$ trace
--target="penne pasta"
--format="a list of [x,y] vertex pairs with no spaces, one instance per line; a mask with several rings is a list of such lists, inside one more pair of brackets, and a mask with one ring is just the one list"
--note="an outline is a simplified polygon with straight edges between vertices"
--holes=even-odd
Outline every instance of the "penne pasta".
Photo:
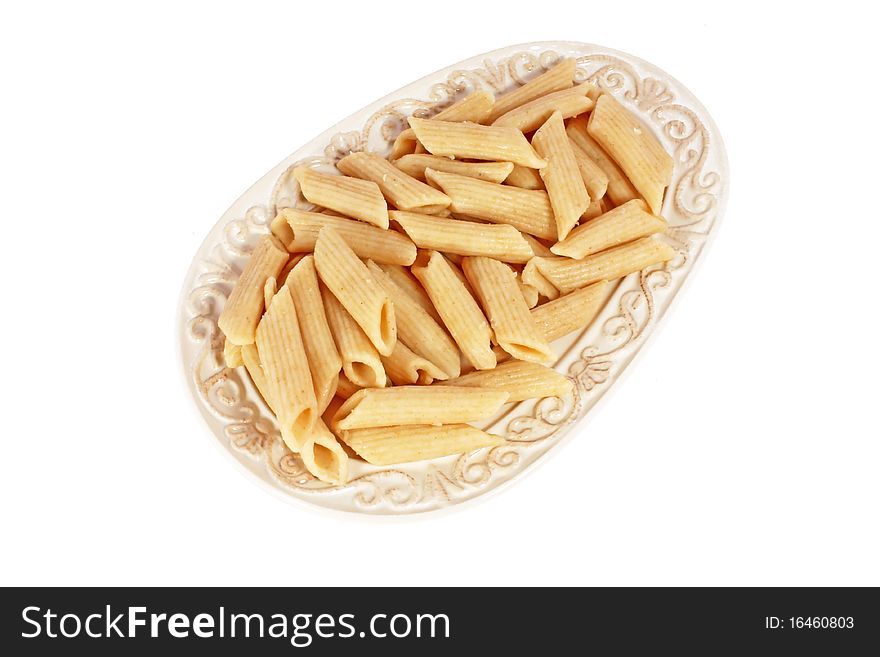
[[269,385],[264,373],[257,347],[255,344],[241,345],[241,353],[242,361],[246,369],[258,392],[272,412],[277,418],[277,412],[273,403],[270,397]]
[[410,350],[402,341],[398,340],[391,355],[387,357],[382,357],[382,362],[388,377],[394,385],[420,384],[425,385],[430,384],[435,380],[444,380],[449,377],[442,369]]
[[[337,398],[347,399],[361,388],[349,380],[344,373],[340,374],[338,386],[336,394]],[[325,421],[327,421],[327,416],[325,414]],[[332,415],[328,416],[332,418]]]
[[[553,284],[545,278],[538,269],[534,258],[524,268],[522,272],[522,279],[524,283],[536,289],[540,295],[552,300],[559,296],[559,292]],[[552,252],[547,254],[539,257],[552,257]]]
[[217,324],[231,344],[243,345],[253,343],[257,326],[263,313],[264,305],[264,287],[268,277],[277,277],[288,258],[288,254],[282,243],[272,235],[265,235],[258,242],[226,302]]
[[338,176],[319,172],[304,166],[294,168],[293,175],[299,183],[303,195],[309,202],[382,228],[388,228],[387,205],[381,191],[375,182],[344,176]]
[[418,141],[412,128],[407,128],[398,135],[393,143],[389,159],[393,162],[398,159],[407,155],[416,153]]
[[425,174],[430,183],[439,186],[451,199],[450,211],[500,224],[509,224],[519,230],[541,238],[555,239],[557,234],[555,219],[547,192],[521,189],[504,185],[497,185],[454,174],[444,173],[428,169]]
[[578,260],[563,257],[551,258],[536,258],[536,267],[563,294],[583,286],[601,280],[613,280],[653,265],[667,261],[674,257],[675,252],[668,244],[650,237],[646,237]]
[[517,274],[517,283],[523,298],[526,304],[529,309],[533,308],[538,304],[539,298],[539,293],[537,288],[523,282],[520,276]]
[[590,204],[590,199],[565,130],[562,115],[557,111],[535,132],[531,143],[548,163],[539,173],[545,184],[555,219],[558,239],[563,240],[577,223]]
[[517,360],[511,360],[499,365],[495,369],[470,373],[451,380],[441,382],[437,385],[469,386],[501,390],[509,393],[508,403],[534,398],[557,397],[565,395],[571,392],[573,385],[570,379],[550,368],[539,364]]
[[619,166],[587,132],[587,119],[583,117],[577,117],[567,122],[566,132],[573,143],[579,147],[590,159],[602,169],[608,179],[606,195],[617,205],[639,197],[638,193]]
[[419,248],[436,250],[461,255],[483,255],[507,262],[526,263],[534,256],[532,249],[519,231],[512,226],[499,224],[487,224],[440,218],[406,212],[392,211],[389,214],[390,219],[400,225],[408,236]]
[[581,217],[581,221],[586,221],[597,217],[603,214],[602,205],[601,200],[597,200],[593,199]]
[[369,388],[358,391],[341,406],[334,419],[334,424],[340,431],[381,426],[432,424],[446,424],[479,421],[490,417],[497,412],[510,396],[507,392],[502,391],[461,386],[398,386],[389,388]]
[[522,237],[527,241],[535,256],[551,256],[553,255],[548,246],[531,235],[521,232]]
[[264,286],[264,308],[268,309],[271,302],[278,290],[277,282],[275,277],[268,277]]
[[521,132],[513,128],[480,125],[475,123],[460,123],[430,119],[421,119],[410,117],[409,122],[419,141],[431,154],[457,158],[496,161],[506,161],[533,168],[539,168],[547,164],[537,154]]
[[588,326],[599,312],[603,303],[608,285],[607,281],[599,281],[536,307],[531,312],[533,319],[542,331],[547,341],[551,342],[581,328]]
[[654,214],[660,214],[664,191],[671,181],[673,166],[673,161],[649,128],[608,94],[603,94],[598,100],[587,124],[587,131],[604,149],[626,175],[633,186],[643,197]]
[[294,239],[293,233],[287,221],[284,209],[281,209],[276,215],[270,224],[270,232],[290,251],[289,245]]
[[256,331],[256,343],[268,393],[279,423],[282,438],[290,450],[298,453],[312,431],[319,415],[308,361],[306,357],[298,320],[292,297],[287,286],[283,286],[278,292],[261,319]]
[[398,281],[370,260],[368,266],[378,282],[395,304],[399,335],[406,345],[414,352],[440,368],[449,378],[460,375],[460,361],[457,347],[441,325],[431,317],[423,307],[408,294]]
[[[406,154],[395,161],[394,165],[403,172],[421,181],[425,181],[425,169],[429,168],[442,172],[459,174],[488,182],[501,183],[511,174],[515,167],[511,162],[464,162],[436,155],[426,154]],[[523,170],[534,172],[531,168]]]
[[[326,287],[321,286],[321,294],[329,328],[341,359],[341,367],[347,380],[359,388],[372,387],[384,387],[387,381],[386,374],[379,353],[360,327],[333,294]],[[337,395],[339,387],[337,379]]]
[[294,238],[289,247],[291,251],[310,252],[314,250],[318,234],[323,227],[330,226],[336,230],[350,246],[358,257],[390,264],[411,265],[416,255],[416,247],[409,239],[395,231],[382,229],[356,220],[294,209],[288,209],[282,211],[288,222]]
[[[408,268],[376,262],[378,266],[391,280],[400,291],[404,293],[415,302],[433,319],[439,324],[442,324],[442,320],[433,305],[430,299],[418,281],[411,273]],[[389,290],[389,292],[392,296],[392,302],[395,299],[394,292]]]
[[348,465],[349,457],[335,436],[328,428],[323,420],[319,418],[316,422],[314,428],[309,434],[303,445],[300,453],[305,467],[314,476],[318,479],[334,485],[341,485],[346,483],[348,478]]
[[314,252],[316,267],[321,279],[367,336],[381,355],[389,355],[393,349],[397,331],[393,304],[368,269],[334,228],[326,225],[319,233]]
[[343,174],[357,178],[374,182],[388,201],[400,210],[419,211],[430,213],[444,209],[450,204],[450,199],[435,188],[408,175],[381,156],[362,151],[352,153],[344,157],[337,163],[337,167]]
[[604,197],[607,190],[609,181],[608,177],[599,165],[589,158],[582,148],[569,138],[573,153],[580,173],[592,201],[595,202]]
[[566,58],[559,62],[546,72],[527,82],[520,87],[508,93],[496,98],[489,120],[491,122],[512,110],[533,100],[551,93],[572,87],[576,64],[574,58]]
[[515,273],[505,263],[485,257],[465,257],[462,267],[465,275],[472,286],[491,325],[497,344],[506,352],[518,359],[532,362],[543,363],[555,360],[555,356],[531,316],[529,310],[518,285]]
[[566,239],[555,244],[551,249],[554,254],[579,259],[615,246],[657,233],[663,232],[668,227],[665,220],[648,212],[645,202],[639,198],[626,203],[575,228]]
[[435,458],[468,452],[481,448],[504,444],[504,438],[484,432],[466,424],[441,425],[443,426],[419,425],[397,426],[359,429],[342,432],[342,440],[354,451],[369,463],[380,466]]
[[325,312],[313,256],[309,255],[303,258],[297,266],[289,274],[286,285],[290,291],[299,320],[301,332],[314,387],[318,413],[322,413],[336,392],[339,373],[342,368],[342,362],[334,341]]
[[594,87],[589,83],[584,83],[574,87],[558,91],[542,96],[511,110],[493,121],[492,125],[499,126],[513,127],[524,133],[533,131],[546,122],[554,112],[559,112],[564,119],[576,116],[592,109],[595,103],[587,96],[588,91]]
[[289,274],[293,269],[305,255],[304,253],[295,253],[290,255],[288,261],[282,269],[277,278],[277,285],[283,286],[285,283]]
[[488,91],[477,91],[467,96],[441,111],[432,117],[433,119],[454,122],[462,122],[483,123],[487,122],[492,111],[495,101],[494,95]]
[[458,277],[449,262],[438,251],[431,251],[426,254],[426,261],[420,264],[418,259],[411,271],[422,284],[455,341],[470,363],[477,369],[490,369],[496,366],[496,358],[491,349],[492,331],[480,308],[464,284]]
[[236,345],[230,342],[228,338],[224,338],[223,356],[224,364],[229,368],[235,368],[244,364],[242,358],[241,349],[242,349],[241,345]]
[[505,180],[504,183],[511,186],[529,190],[544,190],[545,188],[543,180],[537,170],[526,167],[518,166],[514,166],[512,171]]

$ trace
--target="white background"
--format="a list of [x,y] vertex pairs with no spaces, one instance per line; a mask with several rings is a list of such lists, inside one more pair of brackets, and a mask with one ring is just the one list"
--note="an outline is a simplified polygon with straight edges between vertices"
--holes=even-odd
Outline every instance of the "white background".
[[[878,378],[878,104],[876,24],[855,3],[717,8],[707,2],[446,2],[435,3],[301,2],[91,4],[22,3],[0,10],[3,322],[0,584],[291,584],[603,584],[880,585]],[[176,354],[175,311],[183,275],[204,235],[231,202],[258,177],[314,135],[374,99],[450,63],[510,43],[564,38],[602,44],[646,58],[684,82],[714,115],[728,146],[732,185],[727,215],[696,276],[651,344],[592,420],[557,456],[501,495],[453,513],[405,522],[380,522],[320,514],[280,502],[242,476],[218,449],[187,396]]]

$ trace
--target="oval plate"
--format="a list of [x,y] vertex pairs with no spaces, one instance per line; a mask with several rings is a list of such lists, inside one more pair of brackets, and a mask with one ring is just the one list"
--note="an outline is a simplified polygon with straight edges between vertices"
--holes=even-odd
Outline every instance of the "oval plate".
[[[184,282],[179,311],[181,353],[188,384],[198,407],[216,438],[242,469],[283,498],[337,510],[371,514],[408,514],[447,508],[495,490],[524,473],[567,437],[630,363],[668,309],[717,226],[724,209],[727,184],[726,154],[718,131],[705,109],[683,85],[661,70],[633,56],[599,46],[574,42],[539,42],[508,47],[471,58],[419,80],[361,110],[311,141],[271,170],[237,200],[212,228],[195,257]],[[570,376],[576,385],[571,396],[513,404],[485,427],[507,438],[507,444],[466,454],[385,468],[352,460],[350,482],[337,488],[310,477],[299,458],[285,448],[271,415],[242,369],[226,369],[222,356],[223,338],[216,321],[251,249],[280,207],[307,206],[290,172],[295,165],[305,161],[330,166],[349,152],[364,149],[386,154],[408,115],[429,116],[474,90],[487,89],[498,95],[518,86],[552,66],[561,57],[577,57],[577,80],[594,82],[642,118],[674,157],[676,167],[661,212],[670,223],[669,238],[678,256],[667,264],[630,275],[612,286],[602,311],[587,329],[557,341],[553,346],[560,357],[554,368]]]

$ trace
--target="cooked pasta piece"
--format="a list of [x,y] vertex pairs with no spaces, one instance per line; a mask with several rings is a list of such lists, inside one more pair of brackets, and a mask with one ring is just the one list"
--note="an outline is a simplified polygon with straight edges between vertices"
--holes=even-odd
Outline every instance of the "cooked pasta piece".
[[346,484],[348,477],[348,455],[333,433],[328,428],[323,420],[319,418],[316,422],[314,429],[310,432],[301,449],[301,456],[306,469],[319,480],[336,485]]
[[334,227],[359,258],[373,259],[379,262],[391,264],[411,265],[416,255],[416,247],[409,239],[395,231],[382,229],[356,220],[294,209],[282,210],[291,228],[294,238],[288,250],[308,252],[313,252],[319,231],[326,226]]
[[426,254],[426,261],[422,263],[417,262],[412,268],[412,272],[422,284],[451,334],[453,338],[470,363],[477,369],[490,369],[496,366],[496,358],[491,349],[492,331],[479,306],[443,255],[436,251],[431,251]]
[[409,121],[419,140],[431,154],[450,157],[494,161],[507,161],[517,164],[539,169],[547,163],[537,155],[521,132],[513,128],[488,126],[472,123],[460,123],[430,119],[419,119],[412,116]]
[[[419,180],[425,181],[425,169],[429,168],[448,173],[453,173],[495,183],[502,183],[511,173],[515,167],[511,162],[464,162],[430,154],[407,154],[394,161],[395,166],[405,173]],[[535,172],[531,169],[523,169],[526,171]]]
[[609,284],[605,281],[600,281],[591,285],[584,287],[534,308],[531,312],[533,318],[542,331],[547,341],[551,342],[581,328],[588,326],[599,312]]
[[564,239],[590,205],[590,199],[565,130],[562,115],[557,111],[535,132],[531,143],[548,163],[539,173],[545,184],[555,218],[558,240]]
[[304,345],[314,386],[318,412],[322,413],[336,392],[339,373],[342,368],[342,361],[337,349],[326,317],[313,256],[309,255],[303,258],[289,275],[286,284],[290,291],[299,320]]
[[489,120],[491,122],[515,108],[547,94],[572,87],[576,64],[574,58],[566,58],[559,62],[546,72],[527,82],[523,85],[501,96],[496,98]]
[[499,224],[487,224],[440,218],[407,212],[389,211],[390,219],[398,223],[417,247],[464,255],[484,255],[507,262],[526,263],[534,256],[533,251],[520,232],[512,226]]
[[396,387],[362,389],[353,395],[341,406],[334,419],[334,424],[340,431],[381,426],[432,424],[447,424],[478,421],[490,417],[499,410],[509,397],[509,392],[469,387],[439,386],[394,386]]
[[535,258],[536,265],[539,270],[560,292],[565,293],[599,280],[613,280],[653,265],[670,260],[676,252],[667,244],[650,236],[577,260],[563,257],[553,258]]
[[601,200],[597,200],[593,199],[583,214],[581,218],[582,222],[590,220],[595,218],[603,214],[602,205]]
[[526,233],[521,232],[521,234],[528,243],[533,252],[537,256],[551,256],[553,255],[548,246],[533,236]]
[[291,250],[288,245],[292,242],[294,238],[293,233],[288,223],[287,218],[283,208],[275,216],[270,224],[270,232],[277,237],[279,241],[286,246],[289,252]]
[[450,202],[449,198],[435,188],[408,175],[377,154],[363,151],[352,153],[344,157],[337,163],[337,167],[343,174],[357,178],[375,182],[387,200],[400,210],[417,211],[432,213],[446,208]]
[[529,309],[533,308],[538,304],[539,298],[539,292],[536,288],[522,281],[521,277],[517,274],[517,283],[524,300]]
[[517,360],[511,360],[491,370],[470,373],[448,381],[439,382],[438,385],[471,386],[505,391],[509,393],[508,403],[530,399],[565,395],[572,390],[573,385],[570,379],[550,368],[539,364]]
[[382,357],[382,362],[388,377],[394,385],[420,384],[425,385],[430,384],[436,380],[444,380],[449,377],[442,369],[410,350],[402,341],[398,340],[391,355],[387,357]]
[[587,131],[616,162],[632,184],[645,200],[654,214],[659,214],[662,206],[664,189],[670,184],[673,168],[673,160],[648,127],[610,95],[602,94],[588,120]]
[[[534,258],[524,268],[522,272],[522,279],[524,283],[529,285],[538,290],[539,294],[551,300],[559,297],[559,292],[553,284],[545,278],[538,269]],[[552,257],[552,253],[549,253],[541,257]]]
[[511,172],[504,181],[505,184],[511,186],[529,190],[544,190],[545,188],[543,180],[539,174],[538,170],[520,166],[514,166]]
[[609,179],[601,167],[592,160],[581,147],[569,138],[573,153],[580,173],[592,201],[595,202],[604,197],[607,191]]
[[[277,277],[277,285],[283,286],[286,281],[289,274],[293,269],[306,254],[304,253],[292,253],[287,262]],[[537,252],[536,255],[540,255]]]
[[397,331],[393,304],[381,287],[376,284],[375,278],[338,232],[330,226],[325,226],[320,232],[315,247],[315,264],[321,279],[361,328],[381,355],[390,355],[396,340]]
[[247,371],[258,392],[272,412],[277,418],[277,412],[273,403],[270,397],[269,385],[264,373],[257,347],[255,344],[248,344],[240,347],[242,360]]
[[491,447],[503,444],[505,440],[497,435],[489,434],[466,424],[451,424],[439,426],[416,425],[370,428],[352,430],[342,432],[342,440],[368,463],[381,466],[415,461],[468,452],[485,447]]
[[235,345],[226,338],[224,340],[223,356],[224,364],[229,368],[235,368],[244,364],[242,358],[240,345]]
[[269,395],[280,426],[282,439],[291,451],[299,452],[311,432],[319,416],[312,380],[293,300],[287,286],[283,286],[278,292],[263,316],[256,330],[256,343]]
[[266,279],[266,283],[264,285],[264,308],[268,309],[270,304],[278,289],[276,278],[273,276]]
[[521,231],[546,239],[556,239],[557,233],[553,212],[547,192],[521,189],[514,187],[484,182],[469,177],[435,171],[427,168],[426,177],[431,183],[440,187],[452,200],[450,208],[452,212],[501,224],[509,224]]
[[454,122],[462,122],[483,123],[487,122],[495,102],[494,94],[487,91],[477,91],[467,96],[433,116],[433,119]]
[[[344,374],[340,374],[338,386],[336,394],[338,398],[347,399],[356,392],[362,388],[360,387],[350,381]],[[327,417],[325,416],[325,422]]]
[[533,100],[510,111],[494,120],[491,125],[513,127],[525,133],[534,131],[545,122],[555,112],[560,112],[562,118],[568,118],[576,116],[593,108],[594,102],[587,96],[587,92],[594,87],[589,83],[584,83],[574,87],[551,93]]
[[288,254],[282,243],[272,235],[265,235],[258,242],[226,302],[218,321],[218,326],[231,343],[239,345],[254,343],[256,329],[264,310],[264,287],[268,277],[277,277],[288,258]]
[[406,128],[396,137],[393,143],[389,159],[393,162],[400,158],[410,154],[415,154],[419,143],[412,128]]
[[[400,266],[376,262],[378,266],[394,283],[401,291],[405,293],[414,301],[433,319],[439,324],[443,324],[440,317],[427,294],[418,281],[411,273],[408,268]],[[394,292],[389,291],[392,297],[393,302],[395,298]]]
[[498,345],[508,353],[521,360],[540,363],[545,363],[554,360],[555,356],[531,316],[527,305],[519,288],[516,275],[509,267],[500,261],[485,257],[465,257],[462,267],[465,275],[472,286],[489,321]]
[[571,140],[596,164],[600,167],[607,177],[608,181],[606,194],[614,203],[618,205],[639,197],[638,193],[621,169],[594,139],[587,132],[587,117],[577,117],[567,122],[566,132]]
[[304,166],[294,168],[293,174],[300,185],[303,196],[311,203],[318,205],[383,228],[388,228],[387,204],[381,191],[376,183],[351,177],[326,174]]
[[460,372],[460,364],[459,353],[455,343],[440,324],[432,318],[422,306],[400,284],[398,280],[370,260],[368,266],[380,285],[391,298],[395,306],[400,339],[415,353],[437,366],[450,377],[458,376]]
[[[360,327],[337,299],[326,287],[321,286],[321,294],[328,324],[335,344],[341,359],[341,366],[347,380],[359,388],[370,387],[382,387],[386,385],[386,374],[379,353]],[[337,381],[337,392],[339,386]]]
[[657,233],[663,232],[668,227],[665,220],[648,212],[645,202],[640,199],[634,199],[575,228],[566,239],[555,244],[551,249],[554,254],[579,259],[615,246]]

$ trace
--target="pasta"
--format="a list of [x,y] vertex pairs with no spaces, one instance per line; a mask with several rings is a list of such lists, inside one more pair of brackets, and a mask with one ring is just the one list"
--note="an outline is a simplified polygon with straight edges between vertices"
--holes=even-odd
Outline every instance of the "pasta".
[[492,331],[488,322],[474,299],[463,282],[459,279],[449,262],[438,251],[432,251],[427,254],[426,261],[418,266],[413,266],[412,272],[422,284],[456,343],[470,363],[477,369],[490,369],[496,366],[496,355],[491,351]]
[[337,487],[347,483],[351,457],[379,466],[432,458],[505,444],[503,439],[469,424],[496,419],[505,403],[571,395],[573,380],[546,365],[556,360],[551,343],[594,322],[609,298],[613,280],[672,259],[676,252],[661,238],[668,225],[658,213],[675,164],[651,132],[608,93],[588,83],[575,84],[575,59],[561,59],[549,70],[498,98],[486,91],[475,91],[427,119],[422,109],[394,141],[389,158],[362,149],[342,155],[333,174],[298,165],[292,171],[309,206],[280,208],[269,225],[270,234],[260,238],[220,313],[221,337],[210,344],[228,369],[243,366],[278,422],[283,442],[313,477]]
[[464,258],[463,265],[464,274],[474,289],[493,330],[496,342],[504,351],[521,360],[542,363],[553,361],[555,357],[531,316],[527,305],[518,286],[515,273],[506,265],[490,258],[479,256]]
[[454,174],[444,173],[427,168],[425,177],[432,183],[440,187],[451,199],[451,212],[502,224],[509,224],[521,231],[540,238],[555,239],[557,234],[554,214],[547,192],[521,189],[504,185],[497,185]]
[[294,168],[293,174],[300,185],[303,196],[310,202],[377,226],[381,228],[388,228],[387,204],[376,182],[356,179],[346,176],[338,176],[319,172],[304,166]]
[[350,246],[358,257],[371,259],[388,264],[411,265],[416,255],[416,247],[408,238],[396,232],[375,227],[360,221],[323,214],[293,209],[285,209],[279,214],[285,217],[291,230],[292,241],[288,246],[289,251],[313,252],[319,231],[326,226],[330,226],[336,230]]
[[352,153],[341,159],[337,164],[337,168],[344,174],[376,183],[387,200],[400,210],[419,211],[430,213],[439,211],[447,207],[451,201],[446,195],[434,188],[408,175],[379,155],[362,151]]
[[575,228],[566,239],[555,244],[551,249],[554,254],[578,259],[639,238],[665,231],[667,224],[663,219],[647,212],[646,204],[640,198],[628,202]]
[[549,164],[539,171],[546,188],[555,218],[558,240],[564,240],[570,231],[577,223],[590,204],[590,197],[587,191],[568,138],[566,134],[562,116],[557,110],[534,134],[532,144]]
[[381,355],[389,355],[393,349],[397,331],[393,305],[384,290],[375,283],[374,277],[334,228],[327,226],[320,231],[315,247],[315,263],[321,279],[361,328]]
[[536,258],[536,267],[556,288],[565,293],[599,280],[612,280],[640,270],[648,266],[668,261],[675,255],[675,251],[664,242],[647,237],[577,260],[563,257],[549,258]]
[[314,387],[318,413],[322,413],[336,392],[339,373],[342,368],[342,362],[338,352],[326,317],[313,256],[309,255],[303,258],[289,275],[286,284],[292,297],[297,314]]
[[[510,162],[464,162],[430,154],[406,154],[395,161],[394,165],[400,170],[418,180],[425,181],[425,169],[430,168],[436,171],[459,174],[488,182],[501,183],[507,178],[516,167]],[[530,168],[525,171],[535,171]]]
[[659,214],[662,205],[664,189],[670,184],[673,168],[673,160],[648,128],[608,94],[603,94],[597,101],[595,109],[590,115],[587,127],[588,132],[616,162],[635,188],[643,197],[654,214]]
[[569,137],[605,174],[608,180],[606,193],[615,204],[619,205],[639,197],[638,193],[617,164],[589,134],[587,128],[587,120],[583,117],[577,117],[568,121],[566,131]]
[[282,439],[291,451],[299,452],[312,430],[319,415],[311,376],[293,300],[287,286],[283,286],[278,292],[260,321],[256,331],[256,344],[265,379],[266,391],[271,399],[271,403],[279,421]]
[[334,419],[334,425],[339,431],[380,426],[431,424],[449,424],[478,421],[493,416],[507,400],[510,395],[504,391],[461,386],[397,386],[389,388],[373,388],[360,390],[353,395],[340,407]]
[[369,428],[343,431],[341,435],[343,441],[354,451],[369,463],[381,466],[436,458],[448,455],[472,451],[480,448],[496,446],[505,443],[501,437],[486,433],[467,424],[452,424],[443,426],[415,425]]
[[585,83],[571,88],[551,93],[533,100],[510,111],[493,121],[492,125],[499,126],[513,127],[524,133],[533,131],[547,121],[554,112],[559,112],[564,119],[576,116],[593,108],[594,103],[587,95],[588,90],[596,88],[591,84]]
[[495,102],[489,117],[490,122],[494,121],[511,110],[547,94],[569,88],[573,85],[576,63],[574,59],[568,58],[562,60],[546,72],[512,91],[497,98]]
[[451,380],[441,382],[437,385],[471,386],[505,391],[509,393],[508,402],[522,401],[526,399],[562,396],[570,392],[573,386],[572,381],[554,370],[539,364],[517,360],[511,360],[497,366],[495,369],[470,373]]
[[457,377],[460,373],[460,361],[457,347],[443,328],[428,314],[426,310],[401,287],[398,282],[372,262],[368,262],[368,266],[378,282],[394,302],[400,337],[411,350],[435,365],[449,377]]
[[513,128],[494,126],[485,126],[474,123],[460,123],[430,119],[421,119],[410,117],[409,122],[419,140],[431,154],[459,158],[495,161],[506,161],[533,168],[539,168],[547,164],[537,154],[521,132]]
[[514,263],[527,263],[534,255],[532,249],[519,231],[512,226],[499,224],[485,224],[441,218],[392,210],[389,214],[392,221],[398,223],[417,247],[464,255],[483,255]]
[[282,244],[274,236],[268,235],[261,238],[254,249],[248,262],[233,289],[218,320],[218,325],[227,339],[233,344],[244,345],[254,343],[255,332],[264,308],[264,289],[267,278],[277,277],[287,260],[288,255]]
[[[322,287],[321,292],[329,328],[341,359],[341,367],[347,380],[359,388],[370,387],[384,387],[387,381],[384,367],[379,353],[360,327],[332,293],[326,287]],[[338,390],[339,378],[336,385]]]

